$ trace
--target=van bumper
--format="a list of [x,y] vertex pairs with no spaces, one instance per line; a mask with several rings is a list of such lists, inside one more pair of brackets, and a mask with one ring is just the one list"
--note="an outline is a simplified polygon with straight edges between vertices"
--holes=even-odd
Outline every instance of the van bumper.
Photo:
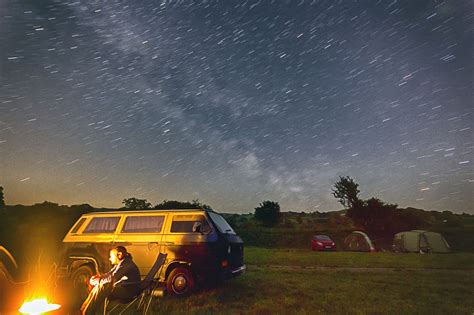
[[237,267],[226,271],[224,275],[225,275],[226,278],[232,278],[240,275],[244,273],[245,273],[246,269],[246,265],[242,265],[242,266]]

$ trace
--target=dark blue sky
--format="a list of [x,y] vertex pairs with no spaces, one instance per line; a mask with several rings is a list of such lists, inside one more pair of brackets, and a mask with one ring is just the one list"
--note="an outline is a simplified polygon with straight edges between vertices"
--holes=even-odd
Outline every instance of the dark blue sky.
[[119,207],[123,198],[134,196],[157,203],[165,199],[191,200],[198,199],[223,212],[249,212],[263,200],[279,201],[284,211],[328,211],[342,208],[330,192],[339,176],[352,176],[360,185],[363,198],[375,197],[402,206],[473,213],[474,160],[473,105],[473,6],[471,1],[85,1],[7,1],[0,3],[0,183],[5,189],[7,204],[41,202],[45,200],[66,204],[90,203],[94,206]]

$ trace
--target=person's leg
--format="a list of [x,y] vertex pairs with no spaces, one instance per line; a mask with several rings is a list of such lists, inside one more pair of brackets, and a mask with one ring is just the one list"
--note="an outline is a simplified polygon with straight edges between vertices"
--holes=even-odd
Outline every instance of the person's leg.
[[104,284],[99,284],[94,287],[89,294],[88,298],[84,302],[81,308],[81,314],[86,315],[94,315],[99,307],[102,305],[105,299],[110,293],[112,289],[112,286],[109,282]]
[[133,292],[129,289],[125,287],[118,285],[114,287],[113,287],[112,291],[111,291],[109,296],[110,300],[118,300],[123,302],[126,303],[132,300],[137,296],[136,292]]

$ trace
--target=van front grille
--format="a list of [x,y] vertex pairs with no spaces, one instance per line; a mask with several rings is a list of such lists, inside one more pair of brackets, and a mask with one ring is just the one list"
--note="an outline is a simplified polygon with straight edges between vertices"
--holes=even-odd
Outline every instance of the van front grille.
[[243,245],[241,244],[234,244],[230,245],[231,249],[230,256],[230,265],[233,267],[242,266],[243,264]]

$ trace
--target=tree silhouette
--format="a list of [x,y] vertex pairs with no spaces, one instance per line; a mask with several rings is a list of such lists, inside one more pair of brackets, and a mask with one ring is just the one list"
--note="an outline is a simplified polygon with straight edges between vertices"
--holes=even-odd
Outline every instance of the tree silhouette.
[[279,222],[280,216],[280,206],[278,202],[268,201],[264,201],[258,205],[260,206],[255,208],[255,212],[254,215],[255,219],[261,222],[265,225],[268,226],[272,226]]
[[173,200],[165,200],[159,204],[155,205],[153,209],[165,210],[176,209],[199,209],[212,210],[211,206],[202,203],[197,199],[196,199],[191,202],[185,201],[185,202]]
[[151,203],[150,203],[145,199],[140,199],[133,197],[129,198],[127,198],[122,201],[123,205],[124,203],[124,207],[122,207],[122,209],[131,210],[142,210],[151,209]]
[[377,198],[370,198],[362,204],[349,209],[347,215],[353,219],[357,223],[365,227],[365,229],[375,236],[381,237],[390,236],[393,230],[398,228],[394,226],[395,221],[394,217],[396,214],[397,208],[397,204],[387,204]]
[[338,181],[334,184],[334,189],[331,190],[335,198],[339,199],[339,201],[343,206],[347,208],[351,208],[362,203],[358,196],[360,190],[358,189],[359,185],[355,183],[353,179],[348,176],[344,177],[341,176]]
[[389,240],[398,232],[422,227],[426,225],[429,220],[424,215],[412,210],[406,209],[399,209],[397,205],[386,203],[379,199],[374,197],[367,200],[361,200],[358,196],[359,192],[358,185],[350,176],[340,177],[339,181],[335,183],[333,191],[333,196],[339,199],[339,202],[347,208],[347,217],[351,218],[355,224],[368,233],[373,237]]
[[3,191],[3,187],[1,185],[0,187],[0,209],[3,209],[5,206],[4,195]]

